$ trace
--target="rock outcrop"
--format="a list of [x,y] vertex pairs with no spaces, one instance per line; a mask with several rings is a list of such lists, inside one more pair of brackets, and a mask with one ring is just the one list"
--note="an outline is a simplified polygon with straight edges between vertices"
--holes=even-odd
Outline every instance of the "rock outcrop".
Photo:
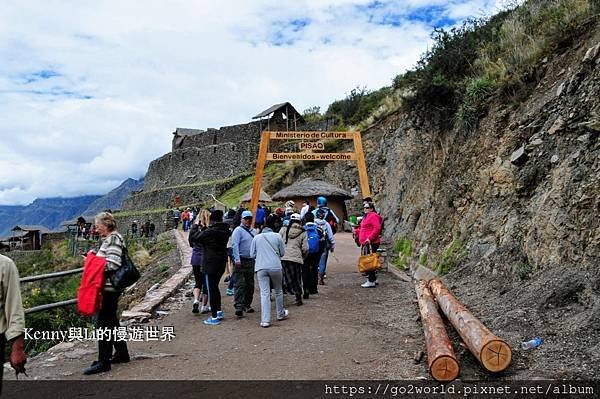
[[[527,97],[517,105],[494,99],[477,128],[469,132],[456,128],[445,129],[419,112],[395,114],[363,132],[370,180],[377,204],[385,221],[385,237],[390,244],[402,237],[410,239],[417,253],[426,253],[428,266],[448,273],[447,278],[460,294],[470,297],[469,306],[482,311],[494,328],[510,338],[513,346],[528,336],[561,337],[547,344],[546,355],[558,360],[548,365],[548,378],[566,367],[572,375],[593,376],[598,370],[594,348],[600,326],[600,151],[600,59],[594,39],[585,37],[573,47],[538,65],[540,80]],[[330,164],[320,173],[343,187],[358,189],[357,173],[346,165]],[[570,359],[563,355],[566,345],[577,354]],[[454,254],[454,262],[446,262]],[[587,334],[577,335],[584,328]]]

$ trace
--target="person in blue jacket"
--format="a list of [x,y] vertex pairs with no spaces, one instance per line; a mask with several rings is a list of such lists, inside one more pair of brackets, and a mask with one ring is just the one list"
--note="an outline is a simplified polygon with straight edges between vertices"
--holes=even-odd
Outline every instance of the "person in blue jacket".
[[266,214],[265,210],[263,206],[259,204],[256,212],[255,221],[255,228],[259,229],[260,230],[261,229],[263,225],[265,220]]

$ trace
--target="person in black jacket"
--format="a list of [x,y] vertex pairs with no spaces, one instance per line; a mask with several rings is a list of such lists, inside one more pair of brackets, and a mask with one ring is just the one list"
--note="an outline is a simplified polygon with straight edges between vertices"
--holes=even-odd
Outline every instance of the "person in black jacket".
[[227,224],[223,222],[223,211],[216,210],[211,213],[209,220],[210,226],[198,234],[195,241],[203,246],[202,266],[202,270],[204,274],[212,316],[205,320],[203,323],[209,325],[218,325],[223,318],[223,313],[221,309],[221,295],[219,289],[219,282],[225,270],[228,255],[227,250],[227,245],[229,237],[231,233]]

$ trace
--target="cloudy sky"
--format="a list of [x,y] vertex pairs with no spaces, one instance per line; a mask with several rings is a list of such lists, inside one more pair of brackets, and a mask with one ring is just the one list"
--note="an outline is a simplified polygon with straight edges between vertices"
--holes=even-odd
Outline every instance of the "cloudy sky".
[[254,115],[275,103],[289,101],[300,111],[315,105],[323,109],[358,85],[373,89],[388,85],[394,76],[412,67],[429,44],[432,27],[450,27],[469,17],[479,17],[496,13],[505,3],[500,0],[417,0],[395,1],[329,0],[148,0],[144,1],[122,0],[83,1],[69,0],[2,0],[0,10],[0,205],[26,204],[39,197],[104,194],[128,177],[139,178],[145,174],[149,162],[170,150],[171,133],[177,127],[206,128],[247,122]]

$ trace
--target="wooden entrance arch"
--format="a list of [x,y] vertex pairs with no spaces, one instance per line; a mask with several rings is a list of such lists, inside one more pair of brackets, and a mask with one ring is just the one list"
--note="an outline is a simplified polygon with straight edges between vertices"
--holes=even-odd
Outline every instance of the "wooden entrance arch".
[[[356,161],[359,174],[360,187],[363,198],[371,196],[362,142],[361,133],[357,131],[349,132],[315,131],[295,131],[291,132],[277,131],[262,131],[261,138],[251,200],[250,209],[255,216],[258,203],[266,161],[282,161],[293,160],[316,161]],[[354,140],[354,152],[334,153],[312,152],[325,149],[323,140]],[[299,140],[299,148],[302,152],[273,153],[268,151],[270,140]]]

